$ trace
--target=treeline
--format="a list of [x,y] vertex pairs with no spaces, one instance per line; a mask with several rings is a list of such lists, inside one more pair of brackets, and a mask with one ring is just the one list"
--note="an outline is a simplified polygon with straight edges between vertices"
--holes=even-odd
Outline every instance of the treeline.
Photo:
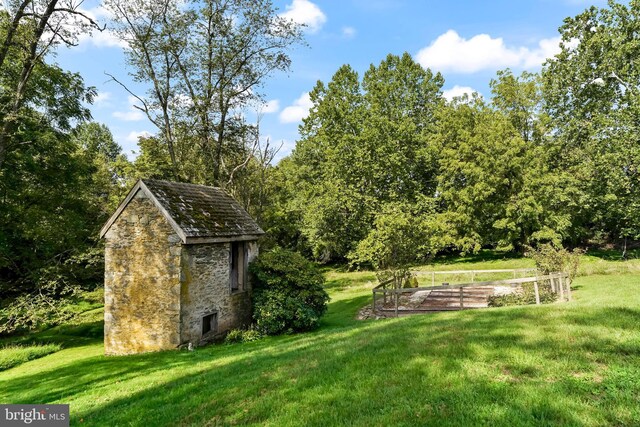
[[[346,64],[327,82],[318,82],[309,95],[314,105],[300,128],[301,137],[293,153],[274,166],[275,147],[259,143],[259,123],[251,123],[244,114],[261,101],[260,85],[275,72],[289,70],[289,48],[303,41],[300,27],[279,17],[269,0],[214,0],[187,2],[178,9],[172,1],[107,1],[113,20],[110,25],[125,44],[130,73],[135,80],[151,83],[148,93],[135,94],[138,106],[157,128],[157,134],[139,140],[140,155],[130,163],[105,126],[91,122],[87,105],[97,93],[84,85],[81,76],[62,70],[48,59],[57,44],[73,45],[83,32],[102,30],[70,0],[20,0],[0,12],[0,286],[1,305],[40,298],[48,302],[99,286],[103,277],[102,250],[96,233],[131,185],[138,177],[159,178],[220,186],[234,195],[268,232],[263,245],[290,247],[318,260],[380,266],[395,256],[417,261],[443,251],[475,251],[486,246],[516,251],[545,242],[577,246],[590,241],[623,241],[640,238],[640,201],[638,166],[640,162],[640,1],[589,9],[579,16],[567,19],[560,29],[562,51],[536,74],[500,71],[491,82],[491,96],[463,98],[448,102],[442,97],[443,77],[418,65],[410,55],[390,55],[361,76]],[[113,72],[115,84],[123,80]]]
[[310,94],[313,106],[300,129],[301,137],[293,153],[273,171],[279,183],[275,191],[276,208],[268,226],[272,234],[321,260],[348,260],[353,263],[378,266],[390,262],[389,257],[412,257],[415,262],[445,250],[472,252],[487,247],[517,251],[546,242],[558,245],[583,245],[591,241],[625,242],[640,237],[640,141],[638,136],[640,116],[640,2],[632,1],[628,6],[612,3],[607,9],[590,8],[576,18],[568,18],[560,29],[562,52],[547,61],[540,73],[515,75],[508,70],[498,72],[490,84],[490,97],[468,96],[447,103],[442,96],[443,77],[419,66],[409,54],[391,55],[366,71],[362,77],[347,65],[340,68],[328,83],[319,82]]

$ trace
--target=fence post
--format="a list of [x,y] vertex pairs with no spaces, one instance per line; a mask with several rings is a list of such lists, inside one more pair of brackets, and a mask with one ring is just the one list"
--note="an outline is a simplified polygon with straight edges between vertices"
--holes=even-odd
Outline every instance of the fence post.
[[374,288],[373,293],[373,298],[372,313],[375,314],[376,314],[376,291]]
[[387,287],[386,283],[384,284],[383,285],[383,304],[386,305],[387,303],[387,294],[386,289],[387,291]]
[[540,298],[539,294],[538,281],[536,281],[538,280],[534,281],[534,288],[536,303],[536,305],[540,305]]
[[568,275],[564,278],[567,288],[567,301],[571,301],[571,282],[569,277]]
[[459,295],[460,303],[460,309],[464,309],[463,296],[463,288],[462,285],[459,289],[460,293]]
[[398,305],[399,293],[396,291],[398,291],[396,288],[395,293],[395,316],[398,317]]
[[563,302],[564,300],[564,278],[560,278],[559,281],[560,298]]

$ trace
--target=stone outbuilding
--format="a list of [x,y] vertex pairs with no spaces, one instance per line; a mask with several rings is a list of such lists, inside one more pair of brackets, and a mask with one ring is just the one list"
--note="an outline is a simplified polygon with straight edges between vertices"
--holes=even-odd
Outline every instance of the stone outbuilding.
[[257,238],[264,233],[252,218],[234,199],[221,189],[206,186],[147,179],[138,181],[102,229],[99,235],[105,239],[105,354],[127,354],[172,349],[189,344],[197,346],[216,339],[231,329],[243,326],[250,322],[251,310],[251,288],[247,274],[247,266],[257,255]]

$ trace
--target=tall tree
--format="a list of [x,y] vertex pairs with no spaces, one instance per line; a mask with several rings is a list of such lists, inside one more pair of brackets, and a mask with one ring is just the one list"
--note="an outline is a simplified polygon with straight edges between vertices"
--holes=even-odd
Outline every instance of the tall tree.
[[302,136],[292,156],[294,167],[292,179],[298,184],[298,193],[291,201],[301,213],[303,233],[311,244],[316,256],[322,258],[343,258],[357,247],[358,242],[370,232],[375,215],[383,204],[400,201],[415,202],[423,193],[433,197],[435,190],[435,153],[427,138],[434,128],[435,112],[443,102],[441,95],[442,77],[424,69],[406,53],[401,56],[390,55],[377,66],[372,65],[361,81],[356,72],[348,66],[341,67],[327,85],[319,82],[310,94],[313,105],[300,130]]
[[588,237],[596,233],[603,233],[611,238],[640,238],[640,173],[637,168],[640,163],[640,141],[638,136],[640,128],[640,1],[632,0],[627,5],[610,1],[607,8],[591,7],[575,17],[566,19],[560,30],[562,51],[553,59],[548,62],[543,72],[545,101],[548,113],[553,119],[553,131],[556,143],[557,164],[579,180],[579,191],[582,199],[574,220],[577,236]]
[[151,82],[152,86],[146,96],[136,96],[140,104],[136,107],[145,112],[161,133],[161,139],[167,146],[175,177],[182,175],[176,149],[178,135],[174,131],[179,122],[193,133],[192,141],[196,143],[209,173],[206,182],[222,186],[227,183],[232,171],[247,158],[238,159],[255,140],[251,126],[246,125],[242,112],[250,104],[263,101],[259,90],[265,79],[276,71],[287,71],[290,65],[288,49],[301,41],[301,31],[298,25],[277,15],[270,0],[217,0],[189,1],[178,8],[175,2],[142,0],[129,1],[109,0],[106,5],[114,12],[116,28],[121,39],[129,45],[126,51],[134,78],[139,81]]
[[548,136],[548,117],[543,113],[542,94],[540,75],[524,71],[520,76],[515,76],[510,69],[498,71],[496,77],[490,81],[492,95],[491,102],[494,107],[507,115],[513,126],[519,133],[523,141],[540,144],[544,138]]
[[134,178],[132,165],[122,151],[121,147],[115,142],[109,129],[103,124],[92,122],[84,122],[75,127],[71,133],[71,141],[77,148],[79,156],[83,157],[83,161],[90,166],[90,173],[86,180],[87,195],[94,207],[95,211],[100,212],[100,217],[97,222],[111,215],[126,194],[133,183]]
[[526,246],[549,241],[560,243],[568,236],[571,228],[571,210],[576,207],[571,195],[571,184],[576,184],[563,171],[554,168],[544,125],[546,118],[536,108],[538,102],[535,94],[539,91],[529,85],[531,75],[525,75],[523,81],[506,71],[498,73],[498,79],[492,82],[494,98],[490,104],[479,98],[454,102],[440,111],[439,130],[434,136],[439,148],[438,203],[440,208],[439,219],[442,245],[452,245],[464,251],[475,251],[487,246],[511,250],[523,250]]
[[[32,81],[47,78],[47,82],[40,82],[39,89],[43,88],[43,84],[54,87],[60,85],[75,86],[76,91],[82,90],[78,76],[64,75],[61,71],[54,75],[50,66],[46,73],[38,69],[44,66],[45,56],[60,43],[70,46],[76,43],[80,34],[96,29],[101,29],[97,23],[80,10],[81,2],[74,0],[18,0],[7,2],[5,9],[0,12],[0,84],[2,88],[0,107],[0,169],[2,169],[8,152],[17,147],[12,135],[20,121],[20,117],[23,107],[33,104],[44,110],[58,125],[68,128],[68,119],[72,110],[78,110],[77,105],[68,105],[76,100],[77,96],[65,99],[61,102],[41,102],[48,97],[42,97],[39,91],[32,88],[39,84]],[[82,93],[84,99],[90,102],[94,94],[93,89]],[[83,111],[83,117],[88,117],[88,109]],[[57,90],[48,88],[49,94]]]

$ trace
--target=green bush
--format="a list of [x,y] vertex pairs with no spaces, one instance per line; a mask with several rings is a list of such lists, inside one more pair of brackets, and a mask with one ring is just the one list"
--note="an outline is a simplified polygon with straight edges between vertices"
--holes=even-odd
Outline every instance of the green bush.
[[61,350],[62,346],[59,344],[36,344],[34,345],[12,345],[0,348],[0,371],[8,369],[16,366],[31,360],[33,360]]
[[564,272],[568,274],[571,282],[575,278],[579,265],[580,256],[585,252],[577,248],[570,252],[566,248],[554,246],[552,243],[542,244],[535,248],[527,247],[527,257],[531,258],[535,261],[537,269],[541,275],[545,275],[557,272]]
[[262,338],[262,334],[255,329],[251,328],[246,330],[242,329],[234,329],[228,332],[225,338],[225,344],[242,343],[251,342],[256,341]]
[[254,278],[254,310],[253,317],[256,323],[257,332],[267,335],[273,335],[311,330],[318,326],[320,317],[326,312],[329,297],[323,287],[325,278],[315,265],[299,254],[285,249],[276,248],[271,251],[261,254],[257,261],[251,264],[250,270]]

